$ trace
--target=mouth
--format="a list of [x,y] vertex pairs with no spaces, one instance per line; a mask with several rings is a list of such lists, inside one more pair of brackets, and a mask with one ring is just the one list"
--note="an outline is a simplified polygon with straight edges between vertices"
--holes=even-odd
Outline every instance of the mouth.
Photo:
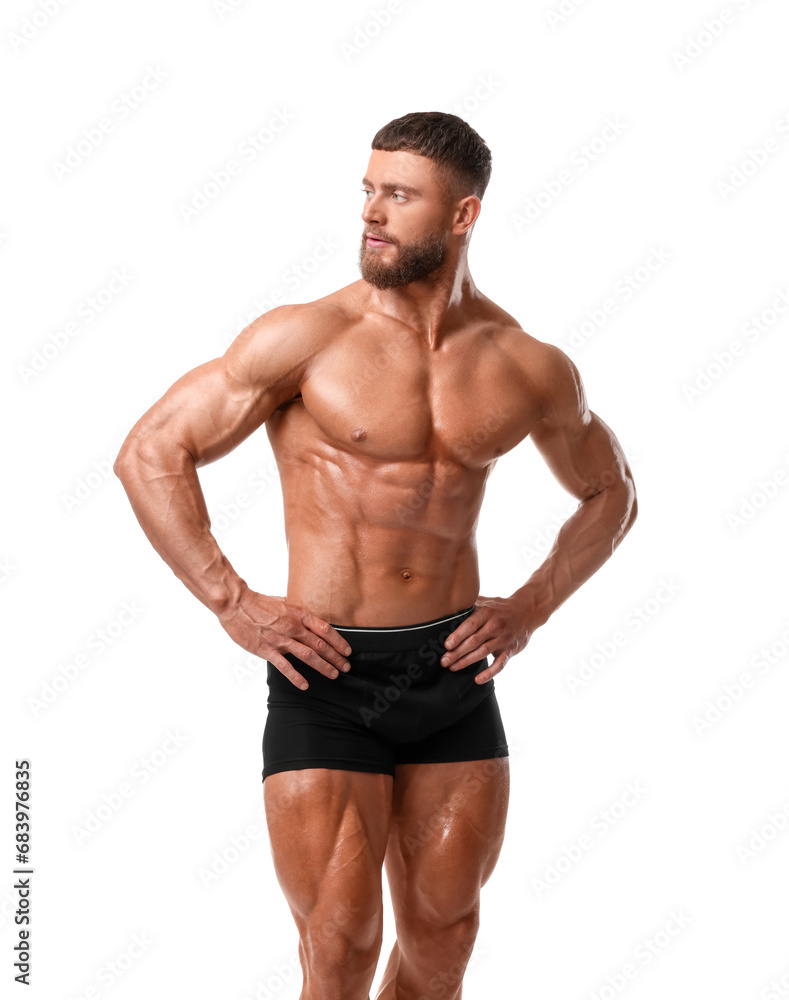
[[368,247],[383,247],[391,245],[388,241],[377,238],[368,233],[366,237],[366,243]]

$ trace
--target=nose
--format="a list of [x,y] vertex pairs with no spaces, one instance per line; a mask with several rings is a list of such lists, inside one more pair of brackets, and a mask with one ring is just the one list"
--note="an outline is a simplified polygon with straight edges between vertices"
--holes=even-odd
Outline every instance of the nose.
[[366,197],[361,216],[363,220],[366,224],[385,225],[385,213],[383,212],[382,205],[379,195],[373,194],[367,199]]

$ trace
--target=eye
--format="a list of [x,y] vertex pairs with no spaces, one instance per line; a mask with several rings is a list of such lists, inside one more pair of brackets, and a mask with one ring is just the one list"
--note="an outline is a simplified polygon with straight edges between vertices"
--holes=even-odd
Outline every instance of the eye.
[[406,200],[405,196],[401,194],[396,193],[392,195],[395,198],[400,198],[404,200]]
[[368,189],[362,188],[361,190],[365,195],[366,196],[370,194],[371,193]]

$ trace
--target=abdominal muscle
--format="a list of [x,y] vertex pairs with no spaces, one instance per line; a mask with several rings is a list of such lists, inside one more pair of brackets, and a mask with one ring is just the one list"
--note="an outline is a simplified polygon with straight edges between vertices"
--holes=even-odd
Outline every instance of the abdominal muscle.
[[379,463],[338,452],[329,462],[324,451],[320,460],[316,454],[280,465],[289,556],[287,600],[311,611],[332,624],[377,627],[415,624],[458,612],[472,606],[480,593],[475,528],[489,469],[467,469],[454,463],[419,462]]

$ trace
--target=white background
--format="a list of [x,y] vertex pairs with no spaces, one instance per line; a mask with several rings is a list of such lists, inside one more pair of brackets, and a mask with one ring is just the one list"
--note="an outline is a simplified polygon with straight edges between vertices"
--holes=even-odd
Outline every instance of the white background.
[[[474,4],[403,0],[384,16],[385,2],[285,4],[72,0],[50,17],[32,0],[3,5],[2,395],[5,454],[2,549],[4,846],[0,856],[1,981],[13,983],[13,759],[27,756],[33,769],[33,997],[294,998],[299,994],[296,929],[276,880],[266,837],[260,778],[266,691],[264,666],[235,645],[149,546],[108,463],[133,423],[182,373],[215,356],[279,292],[288,303],[312,300],[356,279],[363,176],[376,129],[410,110],[453,110],[474,125],[493,151],[493,175],[469,252],[474,281],[536,337],[564,347],[581,370],[590,405],[615,431],[630,461],[638,490],[640,518],[613,558],[563,606],[495,680],[511,751],[512,795],[505,847],[482,897],[482,922],[463,997],[766,999],[789,994],[786,890],[789,873],[787,502],[789,491],[786,364],[787,296],[787,9],[783,0],[672,0],[657,5],[614,0]],[[501,460],[491,480],[478,531],[483,595],[508,595],[534,572],[559,524],[575,507],[527,441]],[[264,429],[200,475],[219,543],[239,572],[259,592],[284,594],[287,572],[281,495]],[[289,123],[187,222],[183,209],[276,113]],[[126,283],[91,320],[87,302],[125,269]],[[385,936],[375,991],[394,937],[387,897]],[[337,245],[325,262],[308,262],[320,239]],[[115,812],[101,808],[126,783],[133,792]],[[106,119],[112,126],[97,146],[80,142]],[[232,862],[209,884],[200,876],[225,855]],[[616,308],[601,324],[590,318],[607,298]],[[587,848],[575,862],[564,852],[585,835]],[[608,119],[620,122],[616,141],[601,139]],[[118,624],[124,602],[137,609],[131,625]],[[126,93],[140,101],[123,115],[116,101]],[[162,765],[141,781],[146,758]],[[251,505],[232,517],[240,493]],[[313,270],[299,283],[293,266]]]

